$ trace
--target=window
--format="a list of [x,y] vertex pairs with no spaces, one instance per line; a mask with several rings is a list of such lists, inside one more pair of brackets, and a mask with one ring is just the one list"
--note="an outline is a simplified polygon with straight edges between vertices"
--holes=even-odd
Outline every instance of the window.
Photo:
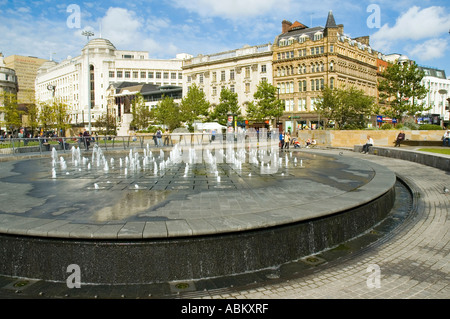
[[178,73],[178,79],[181,80],[182,80],[182,73]]
[[250,67],[246,67],[245,70],[245,77],[248,78],[250,77]]
[[154,77],[154,73],[152,72],[148,72],[148,77],[149,79],[153,79]]
[[216,82],[217,80],[217,73],[216,72],[212,72],[212,82]]
[[333,89],[334,87],[334,78],[330,78],[330,88]]
[[109,76],[110,78],[114,78],[115,74],[115,72],[113,71],[109,71]]
[[235,86],[233,85],[230,86],[230,91],[233,93],[235,93]]
[[122,78],[123,76],[123,72],[121,71],[117,71],[117,78]]
[[146,78],[146,72],[141,72],[141,78]]
[[334,51],[334,45],[330,45],[330,53],[333,53]]
[[201,83],[201,85],[204,81],[204,77],[202,72],[200,75],[199,73],[199,83]]
[[129,71],[125,71],[125,78],[130,78],[131,76],[131,72]]
[[245,86],[245,93],[250,93],[250,83],[246,83]]
[[217,87],[213,87],[212,94],[214,96],[218,95],[217,94]]
[[163,74],[164,78],[165,79],[169,79],[169,73],[168,72],[164,72],[164,76]]
[[315,89],[315,80],[311,80],[311,90],[314,91]]
[[136,78],[134,79],[138,78],[138,74],[140,74],[136,71],[134,71],[133,74],[133,78]]
[[176,80],[177,76],[177,74],[175,73],[171,73],[171,78],[172,80]]
[[226,75],[225,71],[221,71],[221,81],[225,81],[226,79]]
[[156,79],[161,79],[161,72],[156,72]]
[[235,70],[233,69],[234,70],[230,70],[230,80],[234,81],[235,79]]
[[334,70],[334,63],[332,60],[330,63],[330,67],[329,68],[332,73]]
[[267,68],[266,65],[261,65],[261,73],[266,73],[267,72]]

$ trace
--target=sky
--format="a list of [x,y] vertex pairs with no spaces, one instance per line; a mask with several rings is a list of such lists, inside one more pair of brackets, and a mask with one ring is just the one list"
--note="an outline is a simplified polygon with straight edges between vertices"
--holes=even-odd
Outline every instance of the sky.
[[80,55],[87,38],[81,34],[85,29],[94,32],[94,38],[101,37],[110,40],[117,49],[147,51],[152,59],[172,59],[179,53],[187,53],[193,56],[211,54],[240,48],[246,45],[258,45],[272,43],[281,32],[281,21],[286,20],[293,22],[298,21],[309,27],[325,26],[328,12],[332,11],[337,24],[343,24],[345,34],[351,37],[370,36],[370,44],[372,48],[385,54],[396,53],[406,55],[420,65],[444,70],[450,79],[450,2],[446,0],[361,0],[216,0],[185,0],[91,1],[17,0],[0,0],[0,50],[4,56],[15,55],[32,56],[59,61]]

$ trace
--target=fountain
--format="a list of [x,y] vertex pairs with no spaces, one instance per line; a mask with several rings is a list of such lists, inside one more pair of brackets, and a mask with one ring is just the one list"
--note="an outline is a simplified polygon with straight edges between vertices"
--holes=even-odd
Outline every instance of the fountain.
[[[393,204],[395,174],[373,163],[318,151],[293,150],[283,156],[278,147],[277,134],[273,133],[269,139],[261,139],[267,132],[261,131],[258,139],[254,132],[226,137],[226,143],[219,134],[215,142],[207,145],[176,144],[154,156],[149,147],[119,152],[104,152],[101,147],[94,146],[89,158],[82,157],[79,149],[72,149],[70,162],[53,148],[50,165],[48,158],[23,160],[12,163],[15,174],[5,174],[0,184],[14,184],[19,191],[0,198],[0,260],[0,274],[65,282],[67,265],[74,264],[80,265],[83,283],[100,284],[135,284],[206,278],[245,273],[278,266],[333,246],[367,231],[386,216]],[[13,202],[19,199],[25,204],[21,210],[10,205],[1,198],[7,198]],[[8,221],[14,222],[14,227],[8,227]]]

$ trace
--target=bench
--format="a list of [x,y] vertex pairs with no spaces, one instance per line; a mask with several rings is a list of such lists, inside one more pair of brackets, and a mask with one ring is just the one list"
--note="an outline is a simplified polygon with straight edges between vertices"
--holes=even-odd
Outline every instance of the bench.
[[[406,139],[400,143],[400,145],[413,146],[442,146],[442,143],[444,143],[440,140],[412,140]],[[394,144],[395,146],[395,142],[394,140]]]

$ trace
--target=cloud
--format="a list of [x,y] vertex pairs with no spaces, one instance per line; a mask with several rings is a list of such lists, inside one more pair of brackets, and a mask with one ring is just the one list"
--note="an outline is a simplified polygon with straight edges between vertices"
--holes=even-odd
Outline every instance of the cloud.
[[109,39],[116,46],[126,47],[136,43],[137,38],[141,38],[140,29],[142,29],[143,24],[138,16],[132,11],[122,8],[109,8],[107,11],[105,16],[101,19],[102,31],[102,37]]
[[448,40],[440,38],[441,39],[432,39],[420,44],[416,45],[410,52],[411,56],[416,56],[420,59],[425,61],[440,58],[444,56],[447,51],[448,47]]
[[413,40],[414,41],[439,37],[442,33],[447,33],[450,27],[450,15],[447,13],[445,8],[435,6],[422,9],[416,6],[411,8],[397,19],[395,25],[391,27],[387,24],[384,24],[376,33],[372,35],[373,47],[381,49],[389,49],[392,43],[399,41]]

